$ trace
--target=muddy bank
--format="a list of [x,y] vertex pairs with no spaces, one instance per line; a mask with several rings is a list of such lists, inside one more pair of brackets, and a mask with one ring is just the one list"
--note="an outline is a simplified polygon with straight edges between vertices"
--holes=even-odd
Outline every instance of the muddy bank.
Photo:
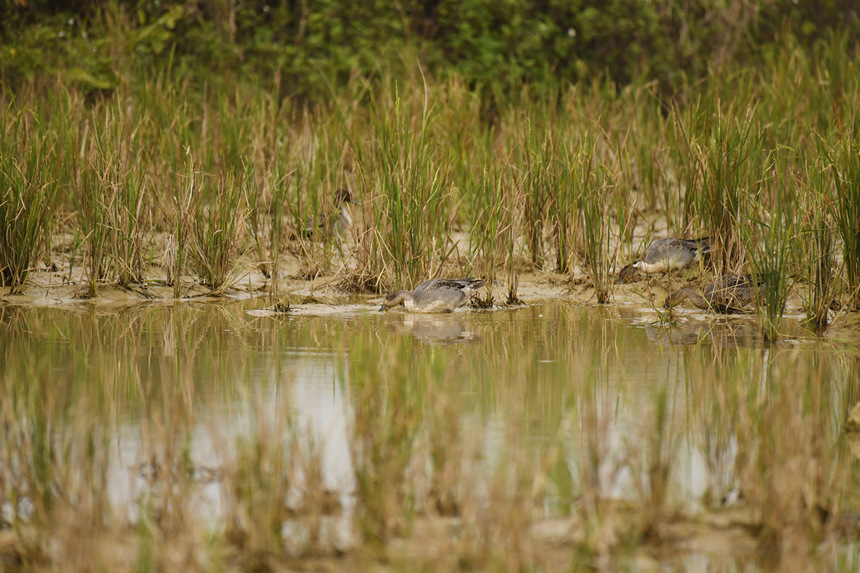
[[[272,309],[299,314],[324,315],[351,314],[374,311],[379,307],[383,295],[376,293],[358,293],[344,287],[345,264],[328,273],[310,269],[296,256],[286,253],[281,258],[281,272],[277,282],[277,294],[273,296],[273,279],[265,275],[255,260],[245,256],[235,267],[230,285],[216,292],[205,286],[193,275],[184,275],[181,280],[178,299],[164,267],[157,263],[149,265],[145,272],[146,281],[125,286],[107,282],[99,283],[95,298],[88,295],[88,279],[83,268],[75,264],[67,235],[54,240],[55,250],[49,264],[42,262],[29,274],[23,293],[11,294],[9,287],[0,287],[0,304],[39,307],[78,307],[82,305],[113,310],[144,304],[162,304],[222,302],[226,300],[259,300],[260,314]],[[613,280],[609,306],[621,306],[642,315],[643,320],[681,324],[702,321],[755,321],[754,310],[732,315],[715,315],[684,304],[666,315],[663,304],[668,294],[681,288],[692,288],[701,292],[714,276],[697,268],[691,268],[679,272],[649,275],[637,273],[623,283]],[[539,303],[548,300],[563,300],[577,306],[601,306],[587,274],[577,267],[570,275],[533,269],[525,260],[518,265],[516,293],[518,301],[510,305],[506,301],[509,290],[507,281],[497,278],[478,293],[482,303],[475,303],[472,307],[501,309]],[[854,339],[860,337],[860,315],[834,310],[831,314],[831,326],[826,333],[826,337]],[[785,316],[796,324],[805,321],[803,285],[795,284],[786,306]],[[451,264],[441,272],[441,276],[458,277],[466,275]]]

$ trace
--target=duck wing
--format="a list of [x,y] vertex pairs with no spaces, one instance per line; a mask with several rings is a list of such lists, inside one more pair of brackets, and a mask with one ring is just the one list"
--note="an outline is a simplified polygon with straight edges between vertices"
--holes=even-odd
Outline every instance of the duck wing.
[[414,289],[413,294],[418,294],[428,292],[454,291],[475,290],[486,284],[487,280],[483,279],[466,278],[468,279],[431,279],[423,282]]

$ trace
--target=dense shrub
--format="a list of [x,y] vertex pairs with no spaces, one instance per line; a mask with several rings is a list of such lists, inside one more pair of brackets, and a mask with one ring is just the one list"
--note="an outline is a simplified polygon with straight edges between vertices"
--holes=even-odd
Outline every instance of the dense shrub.
[[575,81],[602,76],[620,85],[637,78],[656,81],[668,92],[690,79],[700,78],[707,67],[747,62],[757,57],[761,47],[778,42],[786,33],[809,45],[837,28],[852,38],[860,37],[857,10],[849,0],[829,0],[814,3],[773,0],[761,3],[678,0],[651,3],[639,0],[426,0],[347,2],[336,0],[242,0],[154,0],[85,2],[74,0],[1,0],[0,5],[0,80],[8,88],[43,75],[65,75],[94,89],[109,89],[133,73],[165,72],[212,82],[251,78],[268,82],[278,76],[284,95],[324,96],[355,74],[371,78],[382,69],[389,72],[412,68],[416,57],[426,69],[438,74],[453,71],[476,84],[492,83],[502,88],[527,82]]

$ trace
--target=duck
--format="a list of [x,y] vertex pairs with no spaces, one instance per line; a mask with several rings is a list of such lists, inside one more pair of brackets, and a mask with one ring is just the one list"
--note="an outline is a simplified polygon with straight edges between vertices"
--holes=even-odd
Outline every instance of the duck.
[[651,243],[646,250],[644,258],[624,267],[619,273],[619,282],[624,282],[637,270],[648,274],[673,270],[678,270],[686,268],[699,259],[701,255],[709,253],[711,248],[709,237],[695,239],[663,238]]
[[351,211],[351,205],[357,204],[353,199],[350,191],[344,188],[340,188],[335,192],[333,204],[337,210],[337,214],[322,213],[315,217],[308,218],[305,223],[304,236],[309,238],[315,235],[326,237],[331,235],[338,236],[349,231],[352,227],[353,223],[353,219]]
[[670,294],[665,301],[664,308],[671,308],[687,298],[693,305],[703,310],[712,310],[723,313],[737,311],[750,304],[758,291],[764,285],[762,280],[755,281],[751,274],[728,274],[716,279],[706,287],[701,295],[693,289],[685,288]]
[[467,279],[430,279],[420,283],[413,291],[397,290],[386,295],[379,310],[381,312],[399,305],[403,304],[408,311],[425,313],[440,312],[451,312],[467,303],[478,289],[486,284],[486,279],[465,278]]

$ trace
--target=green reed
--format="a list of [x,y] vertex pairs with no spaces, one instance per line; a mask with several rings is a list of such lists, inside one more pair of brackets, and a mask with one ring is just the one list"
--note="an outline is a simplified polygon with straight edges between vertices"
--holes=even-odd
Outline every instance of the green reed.
[[806,258],[811,264],[800,265],[804,270],[803,274],[809,286],[806,301],[807,320],[820,335],[828,328],[830,308],[835,299],[837,286],[835,262],[836,244],[836,229],[829,202],[830,174],[821,161],[809,160],[806,169],[808,179],[804,190],[807,197],[807,210],[801,225],[802,237],[807,246],[804,252]]
[[796,151],[782,147],[770,154],[770,160],[765,172],[771,175],[762,182],[761,195],[746,197],[745,218],[746,224],[739,229],[738,234],[745,251],[748,255],[754,282],[758,284],[754,288],[763,337],[767,342],[779,339],[782,319],[793,279],[798,274],[796,269],[800,249],[795,210],[795,206],[799,196],[797,192],[798,182],[791,177],[795,167]]
[[619,97],[619,101],[615,103],[621,116],[618,127],[612,130],[617,155],[621,163],[619,167],[619,183],[632,194],[636,192],[644,199],[641,208],[647,211],[659,208],[665,213],[669,229],[674,228],[673,205],[674,200],[667,178],[668,157],[669,145],[667,140],[670,123],[663,120],[655,84],[634,85],[625,87]]
[[[105,194],[102,200],[107,204],[105,246],[107,263],[111,272],[110,278],[123,288],[133,283],[141,283],[144,279],[144,262],[143,258],[144,244],[143,230],[149,226],[145,220],[149,177],[144,168],[150,163],[146,156],[149,152],[142,143],[143,122],[132,116],[132,112],[117,102],[102,109],[99,120],[103,123],[96,129],[106,137],[97,139],[99,163],[103,170],[99,185]],[[97,229],[93,236],[100,236]]]
[[[373,162],[362,166],[363,172],[372,173],[370,186],[379,189],[381,194],[378,212],[382,215],[381,240],[389,255],[395,281],[399,285],[414,285],[435,274],[434,266],[445,260],[448,252],[448,228],[451,215],[449,206],[450,192],[449,165],[435,150],[430,137],[435,111],[426,106],[426,102],[404,102],[396,92],[388,94],[388,100],[380,103],[380,111],[388,115],[376,119],[373,156],[362,158]],[[408,114],[410,107],[423,106],[413,115]]]
[[554,119],[550,113],[544,122],[540,121],[533,122],[531,117],[525,119],[518,147],[522,149],[521,169],[523,170],[523,192],[524,198],[523,227],[524,237],[532,265],[538,268],[543,267],[545,224],[549,205],[553,202],[553,195],[559,191],[554,184],[560,175],[555,168],[556,162],[554,158],[558,149],[556,142],[559,136],[553,132]]
[[610,215],[612,188],[611,174],[597,156],[594,134],[586,133],[583,137],[572,164],[572,184],[576,194],[580,218],[581,231],[579,251],[582,263],[596,292],[598,304],[608,303],[611,292],[610,272],[614,256],[610,254],[612,247],[612,233]]
[[509,267],[513,265],[512,259],[518,233],[517,222],[517,214],[510,205],[516,204],[522,185],[509,163],[509,158],[500,158],[489,165],[481,176],[470,180],[464,191],[468,199],[470,218],[469,256],[473,266],[480,276],[488,279],[491,289],[496,279],[497,269],[505,264],[507,259]]
[[287,168],[285,162],[276,159],[267,176],[268,183],[267,187],[271,190],[270,225],[269,241],[272,263],[271,269],[272,285],[270,292],[271,301],[278,300],[279,287],[281,252],[282,242],[285,234],[283,221],[287,203],[290,175],[286,172]]
[[[792,43],[764,55],[756,70],[714,70],[702,84],[679,92],[668,115],[655,87],[637,80],[622,89],[601,82],[497,94],[494,86],[472,87],[460,77],[433,78],[417,69],[400,80],[382,73],[376,82],[357,77],[332,88],[331,101],[299,103],[261,85],[239,85],[227,92],[159,76],[117,86],[114,92],[91,97],[58,79],[54,90],[23,89],[20,94],[1,93],[7,106],[6,125],[24,108],[34,115],[32,136],[44,139],[43,174],[59,191],[46,190],[45,207],[63,215],[54,231],[78,235],[90,294],[104,281],[126,286],[145,279],[156,246],[167,245],[170,284],[191,244],[177,230],[210,229],[206,218],[217,212],[214,187],[246,189],[245,198],[227,197],[225,206],[247,203],[247,217],[237,217],[232,243],[254,245],[258,262],[271,262],[275,248],[266,235],[273,190],[287,189],[286,199],[278,202],[293,215],[294,238],[284,256],[296,258],[301,277],[337,275],[338,284],[349,290],[376,291],[400,283],[406,287],[431,276],[477,271],[489,277],[504,273],[514,285],[517,265],[571,273],[575,261],[590,267],[584,248],[582,217],[586,206],[573,181],[580,133],[595,129],[600,133],[596,156],[612,183],[608,229],[601,243],[628,249],[640,232],[635,223],[687,235],[696,227],[714,238],[714,260],[719,272],[740,271],[747,257],[738,229],[761,217],[747,213],[747,197],[758,197],[771,151],[788,145],[800,156],[826,156],[837,192],[831,201],[844,250],[846,282],[857,288],[851,201],[856,140],[850,118],[856,102],[854,62],[837,52],[848,40],[836,37],[821,42],[811,55]],[[348,237],[306,230],[308,219],[333,210],[333,192],[347,186],[361,204],[354,207],[358,225]],[[194,197],[185,186],[189,148],[195,157],[194,171],[206,187],[198,209],[175,199]],[[46,244],[28,230],[15,252],[33,252],[25,268],[33,268]],[[276,157],[282,164],[283,185],[269,185],[264,181]],[[469,241],[469,257],[456,257],[455,240]],[[80,260],[75,251],[55,258],[67,268]],[[214,275],[223,274],[214,251],[207,255]],[[798,180],[809,180],[808,165],[794,166]],[[110,29],[120,30],[124,11],[116,11]],[[809,133],[825,133],[826,152]],[[7,147],[7,174],[16,155]],[[594,222],[606,213],[589,212]],[[808,209],[803,196],[796,206]],[[8,269],[2,279],[12,285]]]
[[43,130],[33,112],[24,110],[14,112],[11,102],[0,118],[0,200],[0,284],[11,287],[11,294],[22,292],[28,276],[42,251],[50,245],[53,216],[58,188],[58,179],[54,170],[57,165],[55,137],[53,133]]
[[238,279],[236,262],[243,249],[243,241],[239,234],[245,224],[241,208],[242,186],[231,176],[222,173],[206,198],[202,198],[197,204],[194,218],[192,259],[202,282],[214,291],[219,291],[234,284]]
[[550,223],[553,228],[552,233],[555,240],[556,270],[561,273],[571,273],[575,261],[578,243],[578,231],[580,227],[579,215],[577,211],[577,193],[572,175],[566,166],[573,165],[576,157],[575,151],[569,145],[563,147],[556,159],[556,164],[552,168],[553,180],[550,185],[554,193],[553,199],[549,207]]
[[743,197],[756,195],[760,172],[755,169],[762,148],[750,108],[743,115],[725,111],[718,105],[715,117],[711,117],[705,130],[702,164],[703,168],[701,186],[698,192],[691,190],[696,215],[715,246],[712,257],[718,272],[725,274],[729,272],[741,261],[741,249],[739,227],[742,223],[741,205]]
[[78,212],[78,223],[86,248],[83,266],[87,277],[87,297],[97,296],[98,283],[106,278],[106,270],[110,234],[111,194],[111,183],[115,182],[113,166],[114,159],[110,156],[108,146],[100,146],[98,140],[85,142],[83,146],[87,150],[82,155],[76,182],[76,193],[73,197],[73,205]]
[[[523,170],[523,192],[526,197],[522,218],[524,239],[533,266],[543,269],[545,253],[549,246],[555,249],[555,267],[558,272],[569,273],[572,269],[577,229],[576,194],[573,187],[571,173],[571,163],[576,160],[573,156],[571,134],[556,126],[565,120],[564,112],[559,110],[560,106],[553,97],[549,102],[538,102],[540,114],[533,122],[529,119],[521,129],[523,133],[518,136],[522,157],[518,159],[522,167],[514,163],[512,169]],[[549,238],[550,245],[545,244]]]
[[831,215],[836,223],[836,227],[842,240],[842,251],[848,290],[848,305],[855,310],[860,310],[860,141],[854,129],[848,128],[840,128],[838,141],[832,146],[828,146],[823,149],[823,154],[832,175],[834,195],[831,199]]
[[676,219],[682,228],[693,226],[695,198],[702,183],[704,170],[703,159],[703,142],[700,133],[702,129],[701,125],[705,120],[705,115],[701,108],[701,102],[695,102],[690,104],[683,109],[677,107],[673,108],[671,117],[672,135],[671,145],[672,153],[672,164],[676,172],[674,177],[677,197],[675,204],[679,210],[675,216],[666,214],[669,220]]
[[195,164],[190,147],[186,151],[186,160],[184,173],[178,176],[179,181],[172,186],[174,208],[172,233],[167,237],[165,246],[164,265],[168,271],[168,283],[172,283],[174,298],[181,298],[181,282],[189,252],[189,243],[195,223],[193,217],[197,210],[197,206],[200,200],[202,181],[200,174],[195,169]]

